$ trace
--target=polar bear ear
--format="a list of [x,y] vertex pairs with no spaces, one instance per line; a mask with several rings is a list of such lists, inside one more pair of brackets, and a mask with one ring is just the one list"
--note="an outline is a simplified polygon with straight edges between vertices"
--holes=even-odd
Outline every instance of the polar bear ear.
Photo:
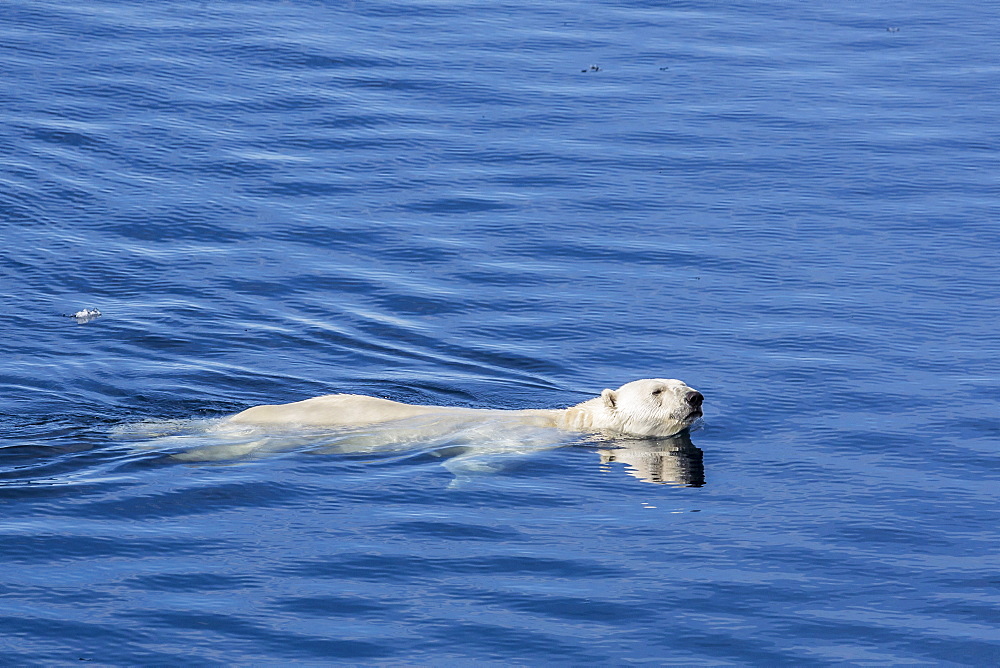
[[610,389],[604,389],[601,394],[601,398],[602,398],[605,405],[608,409],[615,410],[617,401],[617,396],[616,392]]

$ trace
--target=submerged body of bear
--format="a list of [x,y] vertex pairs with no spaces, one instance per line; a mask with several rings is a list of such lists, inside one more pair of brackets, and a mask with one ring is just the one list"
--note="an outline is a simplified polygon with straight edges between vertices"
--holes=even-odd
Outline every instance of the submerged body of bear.
[[565,409],[498,410],[414,405],[368,396],[347,394],[326,395],[288,404],[255,406],[229,418],[230,423],[254,425],[295,425],[345,427],[356,427],[421,417],[432,417],[439,428],[446,422],[467,423],[478,419],[510,421],[515,424],[554,428],[577,432],[599,432],[636,437],[668,437],[683,431],[701,416],[702,394],[680,381],[673,379],[644,379],[628,383],[615,390],[606,389],[597,397]]

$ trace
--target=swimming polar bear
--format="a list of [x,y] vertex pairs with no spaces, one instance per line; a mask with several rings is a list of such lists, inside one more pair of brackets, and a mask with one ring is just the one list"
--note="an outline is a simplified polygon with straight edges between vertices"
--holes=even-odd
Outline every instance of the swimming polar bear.
[[658,438],[671,436],[683,431],[702,415],[703,395],[680,380],[672,379],[643,379],[627,383],[616,390],[606,389],[599,396],[564,409],[533,409],[511,410],[478,409],[407,404],[370,396],[347,394],[326,395],[287,404],[254,406],[229,418],[228,423],[251,425],[294,425],[336,427],[357,427],[422,417],[433,417],[438,429],[446,422],[467,423],[478,419],[510,421],[512,425],[547,427],[574,432],[594,432],[631,437]]
[[679,380],[651,379],[632,382],[566,409],[496,410],[414,405],[359,395],[329,395],[289,404],[257,406],[227,418],[136,423],[115,429],[116,439],[141,442],[140,449],[168,453],[172,459],[189,462],[233,461],[297,450],[317,454],[385,454],[419,451],[442,459],[442,463],[458,480],[502,470],[507,461],[563,446],[599,444],[602,468],[624,463],[628,473],[645,482],[699,486],[705,483],[700,450],[692,445],[688,429],[702,414],[703,395]]

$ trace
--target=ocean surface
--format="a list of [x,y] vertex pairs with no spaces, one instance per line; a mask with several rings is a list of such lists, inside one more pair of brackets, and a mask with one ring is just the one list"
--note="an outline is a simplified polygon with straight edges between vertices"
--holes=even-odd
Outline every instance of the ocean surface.
[[[210,1],[0,0],[0,665],[81,665],[682,665],[687,666],[998,665],[1000,654],[1000,4],[981,2],[574,1]],[[426,438],[294,429],[253,438],[225,433],[220,419],[251,406],[346,391],[433,405],[515,409],[568,406],[640,377],[680,378],[705,394],[705,417],[688,433],[661,441],[544,433],[492,425]]]

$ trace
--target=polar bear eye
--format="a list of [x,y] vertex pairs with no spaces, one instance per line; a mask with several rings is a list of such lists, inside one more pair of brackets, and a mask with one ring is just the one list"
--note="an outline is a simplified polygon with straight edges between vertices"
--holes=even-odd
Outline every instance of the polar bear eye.
[[664,391],[663,388],[660,388],[652,391],[652,395],[655,396],[659,395]]

